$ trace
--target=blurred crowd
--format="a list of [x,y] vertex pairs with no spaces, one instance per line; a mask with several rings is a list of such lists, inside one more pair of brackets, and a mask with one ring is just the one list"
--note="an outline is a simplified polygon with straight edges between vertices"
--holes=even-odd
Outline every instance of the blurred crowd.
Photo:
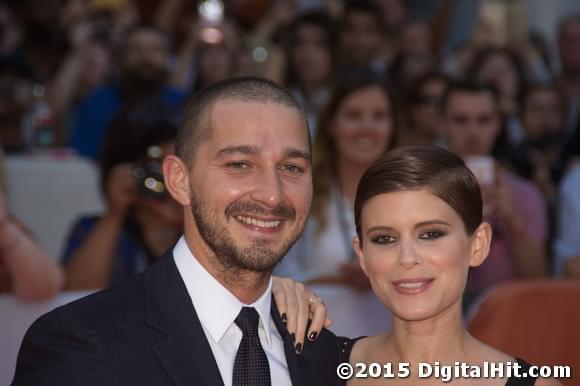
[[476,15],[464,32],[457,28],[467,2],[473,7],[486,1],[324,0],[17,0],[0,2],[0,139],[5,155],[43,148],[68,148],[98,164],[106,210],[100,215],[88,213],[72,225],[67,239],[63,241],[63,256],[47,257],[27,227],[11,215],[0,194],[0,291],[11,291],[26,299],[42,299],[62,289],[103,288],[142,271],[177,240],[181,231],[181,208],[165,193],[159,163],[163,156],[173,151],[173,142],[184,104],[198,90],[228,77],[245,75],[267,77],[289,88],[306,111],[313,144],[314,198],[311,217],[303,235],[276,272],[308,283],[342,283],[364,291],[370,287],[354,256],[351,241],[354,234],[353,206],[358,181],[368,166],[385,151],[405,144],[437,144],[461,155],[481,183],[484,201],[484,217],[493,225],[494,237],[490,259],[471,272],[468,299],[504,281],[535,277],[580,276],[580,13],[568,15],[555,24],[557,55],[551,55],[547,39],[537,32],[525,32],[498,41],[492,22]]

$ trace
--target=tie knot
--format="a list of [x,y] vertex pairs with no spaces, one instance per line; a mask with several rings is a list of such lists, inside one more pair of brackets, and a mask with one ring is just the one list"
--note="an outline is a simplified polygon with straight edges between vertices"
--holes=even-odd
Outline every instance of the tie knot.
[[251,307],[243,307],[235,321],[236,325],[241,329],[244,335],[251,336],[255,336],[258,332],[259,316],[255,308]]

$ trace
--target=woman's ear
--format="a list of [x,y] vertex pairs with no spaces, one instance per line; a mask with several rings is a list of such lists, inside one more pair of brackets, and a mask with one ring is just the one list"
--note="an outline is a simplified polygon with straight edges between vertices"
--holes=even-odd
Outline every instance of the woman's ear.
[[366,267],[366,263],[362,249],[361,245],[360,240],[357,235],[355,236],[352,241],[353,248],[359,260],[359,263],[361,268],[365,274],[367,274]]
[[492,238],[492,229],[489,223],[483,221],[475,231],[472,237],[471,245],[470,266],[475,267],[481,265],[489,255]]
[[164,182],[167,190],[174,199],[183,206],[190,206],[190,191],[189,170],[182,160],[178,157],[174,155],[170,155],[164,158],[162,166],[163,170]]

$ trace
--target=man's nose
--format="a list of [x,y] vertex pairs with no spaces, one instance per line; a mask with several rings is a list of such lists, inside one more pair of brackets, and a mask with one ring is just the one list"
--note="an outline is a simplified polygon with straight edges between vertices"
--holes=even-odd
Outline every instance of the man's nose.
[[268,207],[273,208],[277,207],[281,202],[283,198],[283,189],[282,182],[276,170],[270,170],[260,173],[255,187],[250,195],[251,199],[257,202],[259,202]]

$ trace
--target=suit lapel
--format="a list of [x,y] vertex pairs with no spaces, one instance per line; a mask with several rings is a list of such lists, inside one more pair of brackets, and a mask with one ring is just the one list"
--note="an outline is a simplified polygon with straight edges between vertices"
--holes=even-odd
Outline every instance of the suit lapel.
[[158,358],[166,369],[177,386],[199,385],[223,385],[223,381],[204,332],[181,277],[178,271],[171,253],[167,253],[160,261],[145,272],[144,277],[147,306],[147,323],[152,327],[160,331],[165,337],[155,343],[153,348]]
[[289,374],[293,385],[303,385],[303,374],[295,349],[293,341],[286,327],[282,321],[273,298],[272,297],[271,315],[275,325],[283,340],[285,353]]

